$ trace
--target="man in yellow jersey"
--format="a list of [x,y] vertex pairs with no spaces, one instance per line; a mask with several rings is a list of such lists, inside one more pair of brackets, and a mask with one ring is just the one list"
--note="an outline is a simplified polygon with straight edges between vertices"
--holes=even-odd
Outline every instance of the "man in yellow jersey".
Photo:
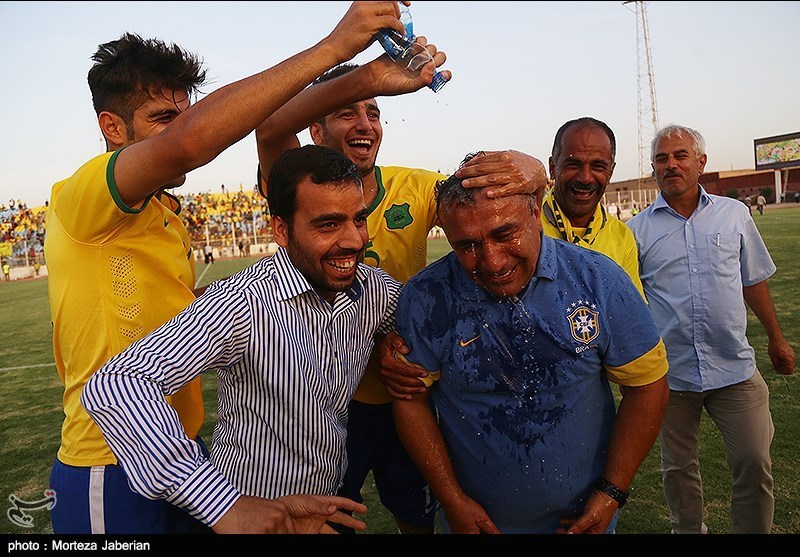
[[[361,170],[369,213],[367,224],[370,240],[364,262],[383,269],[403,283],[427,264],[427,235],[436,224],[435,183],[447,176],[427,170],[394,166],[375,166],[376,159],[383,135],[376,96],[392,96],[417,91],[431,82],[435,68],[431,63],[417,76],[400,69],[385,55],[365,65],[344,64],[325,74],[274,114],[256,131],[259,159],[259,176],[266,176],[273,162],[285,150],[300,145],[296,134],[308,127],[314,143],[333,148],[347,155]],[[433,533],[437,505],[424,479],[405,451],[395,431],[390,398],[378,371],[379,361],[402,365],[376,349],[349,408],[347,449],[348,467],[341,495],[361,502],[360,489],[371,470],[382,504],[392,513],[401,533]],[[495,196],[534,191],[546,183],[545,168],[537,159],[515,151],[485,152],[458,171],[468,187],[493,186],[487,192]],[[427,44],[437,67],[442,65],[447,57],[433,45]],[[263,195],[268,184],[259,179]],[[449,81],[451,73],[444,69],[443,73]]]
[[583,117],[566,122],[560,127],[556,134],[549,163],[550,175],[555,184],[545,192],[542,204],[542,225],[545,234],[605,254],[622,267],[630,277],[638,291],[644,296],[639,271],[637,246],[631,230],[621,221],[606,210],[601,201],[607,187],[611,180],[615,165],[616,141],[613,131],[603,122],[591,117]]
[[[127,33],[98,47],[87,79],[108,151],[83,164],[72,176],[52,186],[45,243],[49,275],[49,294],[57,370],[65,388],[61,444],[50,479],[57,501],[51,516],[55,533],[157,533],[186,531],[169,516],[174,512],[179,522],[196,525],[165,501],[154,501],[135,494],[98,428],[83,409],[79,399],[85,382],[109,359],[180,312],[194,299],[195,271],[188,234],[179,217],[180,206],[167,189],[183,185],[186,173],[206,164],[249,133],[320,74],[363,51],[382,27],[403,31],[396,2],[355,2],[330,34],[310,48],[269,69],[219,89],[190,109],[191,99],[206,79],[201,59],[177,46]],[[204,419],[200,384],[197,379],[169,397],[189,438],[195,439]],[[279,526],[334,512],[335,502],[308,499],[298,515],[284,504],[260,499],[252,509],[264,519],[273,513]]]

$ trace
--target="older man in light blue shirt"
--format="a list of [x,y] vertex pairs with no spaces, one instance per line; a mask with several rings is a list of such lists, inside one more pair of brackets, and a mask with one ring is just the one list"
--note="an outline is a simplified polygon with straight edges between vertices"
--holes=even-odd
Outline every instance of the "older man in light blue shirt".
[[641,278],[653,317],[665,342],[669,364],[670,399],[659,436],[665,496],[670,510],[673,533],[707,533],[703,519],[703,498],[698,456],[700,417],[704,407],[722,433],[732,476],[731,516],[733,533],[770,533],[774,511],[770,450],[774,429],[769,409],[768,388],[756,366],[754,351],[746,339],[747,303],[765,328],[769,341],[768,352],[775,370],[782,375],[794,373],[795,355],[782,333],[766,280],[777,270],[746,206],[729,198],[708,194],[697,182],[706,165],[705,141],[698,131],[672,124],[658,132],[652,143],[652,162],[661,193],[653,204],[628,222],[635,235],[639,251]]

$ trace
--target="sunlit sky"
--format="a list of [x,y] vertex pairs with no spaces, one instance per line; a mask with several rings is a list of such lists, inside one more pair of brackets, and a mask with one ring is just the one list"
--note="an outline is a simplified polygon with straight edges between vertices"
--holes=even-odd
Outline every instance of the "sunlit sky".
[[[445,2],[420,0],[412,3],[415,31],[446,52],[453,79],[438,94],[426,89],[410,95],[379,99],[385,136],[377,162],[451,172],[466,153],[478,150],[515,149],[537,156],[546,164],[557,128],[567,120],[589,115],[607,122],[617,134],[618,150],[614,181],[636,178],[639,173],[637,31],[634,7],[618,1],[582,2]],[[104,150],[85,78],[96,46],[129,31],[177,43],[203,57],[212,80],[205,92],[263,70],[312,45],[330,32],[347,9],[350,2],[0,2],[0,123],[0,202],[19,198],[31,205],[43,205],[53,183],[70,175],[82,163]],[[659,124],[680,123],[697,129],[707,138],[708,171],[753,169],[753,139],[800,131],[800,63],[797,56],[800,2],[679,2],[655,1],[646,3]],[[198,192],[254,186],[257,157],[252,133],[204,167],[191,172],[182,192]],[[382,53],[377,43],[355,59],[366,62]]]

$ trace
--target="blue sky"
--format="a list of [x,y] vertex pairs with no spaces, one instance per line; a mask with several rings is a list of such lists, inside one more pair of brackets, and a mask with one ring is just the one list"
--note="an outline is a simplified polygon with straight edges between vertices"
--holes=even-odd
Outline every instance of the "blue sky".
[[[386,136],[377,162],[451,172],[468,151],[514,148],[533,154],[546,163],[557,128],[568,119],[589,115],[606,121],[617,134],[618,149],[614,181],[636,178],[638,170],[636,19],[632,8],[618,1],[584,2],[446,2],[419,0],[412,3],[415,30],[447,53],[453,80],[438,94],[426,89],[412,95],[379,99]],[[204,58],[212,81],[206,92],[272,66],[317,42],[334,28],[350,2],[159,2],[0,2],[0,122],[0,201],[18,197],[31,205],[43,204],[53,183],[71,174],[78,166],[103,149],[85,80],[96,46],[129,31],[177,43]],[[753,139],[800,131],[800,64],[797,47],[800,24],[800,2],[679,2],[655,1],[646,3],[660,125],[676,122],[696,128],[707,138],[708,171],[754,168]],[[252,133],[204,167],[191,172],[182,191],[198,192],[251,187],[255,180],[256,154]],[[363,63],[381,54],[377,43],[355,60]]]

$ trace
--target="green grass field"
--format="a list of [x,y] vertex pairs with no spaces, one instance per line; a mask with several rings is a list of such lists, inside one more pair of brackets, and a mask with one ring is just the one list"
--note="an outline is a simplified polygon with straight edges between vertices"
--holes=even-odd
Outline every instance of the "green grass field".
[[[0,406],[3,410],[0,420],[0,497],[11,509],[10,495],[22,501],[37,501],[48,487],[51,464],[58,447],[63,413],[61,405],[62,388],[53,364],[49,310],[47,300],[47,278],[0,283],[0,378]],[[766,336],[755,316],[751,314],[747,334],[756,352],[758,364],[771,390],[771,405],[776,431],[772,449],[775,482],[776,510],[773,533],[800,533],[800,479],[794,468],[800,457],[800,386],[796,376],[785,378],[776,376],[766,353]],[[800,260],[797,256],[797,232],[800,228],[800,206],[771,208],[763,216],[754,216],[779,270],[769,282],[785,335],[800,356]],[[621,514],[618,529],[619,534],[669,533],[667,510],[663,501],[656,444],[633,482],[630,501]],[[711,533],[730,533],[728,513],[730,492],[728,473],[721,438],[704,414],[701,461],[706,500],[707,522]],[[368,525],[367,533],[394,533],[396,529],[391,518],[378,501],[372,484],[369,480],[364,489],[365,500],[370,509],[365,519]],[[43,508],[28,512],[32,519],[32,528],[17,527],[5,516],[0,517],[0,534],[50,533],[49,512]],[[200,262],[197,273],[205,284],[233,273],[255,259],[221,260],[207,268]],[[204,377],[207,418],[202,434],[209,442],[216,415],[216,384],[214,374]],[[450,250],[445,240],[432,240],[429,245],[429,262]]]

